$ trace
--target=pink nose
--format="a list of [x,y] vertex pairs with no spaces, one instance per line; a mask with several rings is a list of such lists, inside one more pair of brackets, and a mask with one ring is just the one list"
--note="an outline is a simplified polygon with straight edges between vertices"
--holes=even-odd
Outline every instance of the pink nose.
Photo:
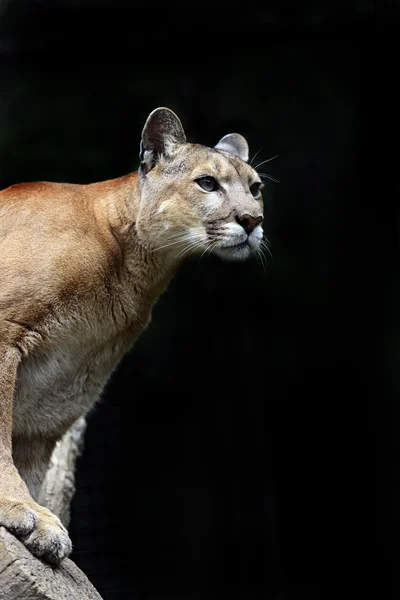
[[263,221],[263,217],[261,216],[257,217],[253,217],[248,214],[244,214],[244,215],[240,217],[236,217],[236,220],[238,224],[240,224],[248,235],[253,231],[256,226],[257,225]]

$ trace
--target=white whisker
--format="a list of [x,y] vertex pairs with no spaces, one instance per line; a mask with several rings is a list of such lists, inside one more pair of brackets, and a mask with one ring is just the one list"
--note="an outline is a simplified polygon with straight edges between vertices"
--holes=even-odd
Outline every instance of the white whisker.
[[209,254],[211,254],[211,253],[215,248],[216,247],[217,247],[218,242],[215,242],[211,244],[209,250]]
[[273,256],[270,248],[268,244],[263,240],[262,239],[260,246],[260,248],[266,251],[269,255],[272,260],[273,258]]
[[251,167],[253,162],[257,156],[263,149],[264,148],[260,148],[255,154],[252,158],[249,164]]
[[208,244],[202,253],[199,259],[200,261],[202,257],[207,255],[208,252],[210,254],[217,244],[217,242],[210,242],[212,243],[208,243]]
[[155,252],[164,248],[179,244],[184,242],[187,241],[187,236],[183,236],[182,238],[166,244],[157,248],[151,251],[154,252]]
[[262,173],[258,172],[258,175],[263,178],[267,178],[272,181],[280,184],[281,182],[272,176],[268,174],[264,173]]
[[262,165],[271,161],[279,157],[279,155],[276,155],[272,157],[261,162],[256,166],[253,168],[256,170]]
[[191,252],[195,251],[198,248],[202,247],[203,243],[202,241],[195,240],[191,242],[186,246],[186,247],[182,249],[176,257],[177,258],[184,255],[185,253],[190,251]]
[[197,239],[197,230],[200,234],[203,230],[199,227],[193,230],[187,232],[181,233],[183,232],[173,234],[168,238],[167,243],[151,251],[154,252],[160,250],[167,247],[184,243],[189,241],[189,242]]
[[263,256],[262,248],[261,248],[256,252],[256,256],[262,266],[263,270],[266,275],[267,272],[267,268],[266,259],[264,255]]

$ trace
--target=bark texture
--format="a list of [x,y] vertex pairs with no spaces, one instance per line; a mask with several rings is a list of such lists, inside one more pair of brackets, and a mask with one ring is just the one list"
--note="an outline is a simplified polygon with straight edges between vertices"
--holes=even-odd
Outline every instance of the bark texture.
[[[25,546],[4,528],[0,526],[0,600],[101,600],[101,597],[81,570],[71,560],[66,559],[56,568],[50,566],[32,555]],[[76,460],[83,447],[83,437],[86,425],[84,419],[79,419],[57,445],[52,456],[49,467],[39,498],[39,503],[45,505],[60,518],[67,528],[70,520],[70,504],[75,490],[74,475]]]

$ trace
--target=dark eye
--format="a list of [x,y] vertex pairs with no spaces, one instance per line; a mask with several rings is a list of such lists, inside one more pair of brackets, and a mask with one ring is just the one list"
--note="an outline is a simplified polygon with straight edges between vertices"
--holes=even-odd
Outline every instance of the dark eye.
[[195,180],[198,185],[204,190],[208,192],[210,192],[214,191],[218,189],[218,184],[216,180],[213,177],[209,176],[205,176]]
[[261,183],[259,182],[254,182],[250,187],[250,191],[254,197],[257,197],[260,192],[261,188]]

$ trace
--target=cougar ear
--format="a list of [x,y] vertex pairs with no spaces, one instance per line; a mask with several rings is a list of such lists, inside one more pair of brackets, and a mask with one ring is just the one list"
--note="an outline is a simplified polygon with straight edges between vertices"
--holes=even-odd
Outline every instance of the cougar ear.
[[171,152],[174,145],[186,142],[186,137],[181,122],[175,113],[171,110],[164,107],[160,107],[151,112],[147,119],[142,132],[142,137],[140,147],[140,157],[141,167],[147,172],[155,166],[158,158],[161,154],[168,156]]
[[232,133],[224,136],[218,143],[215,147],[215,149],[224,151],[237,156],[243,160],[243,161],[247,162],[249,158],[249,151],[248,144],[245,138],[241,135],[236,133]]

